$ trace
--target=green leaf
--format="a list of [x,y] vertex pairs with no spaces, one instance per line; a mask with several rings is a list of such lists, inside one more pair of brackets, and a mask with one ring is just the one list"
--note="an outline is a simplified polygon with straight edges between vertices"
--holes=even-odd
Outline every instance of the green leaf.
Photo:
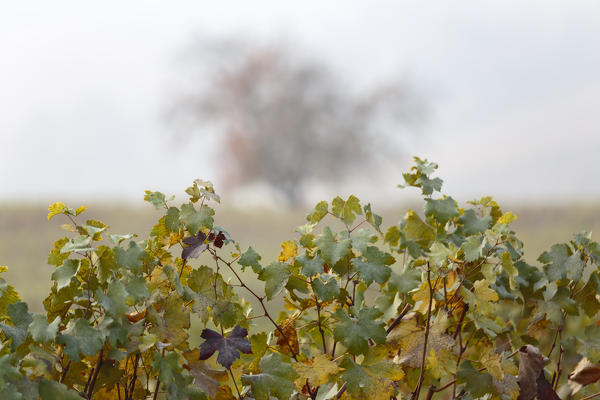
[[[581,279],[583,270],[584,270],[585,264],[581,258],[579,250],[572,255],[567,258],[564,266],[567,272],[567,278],[573,281],[578,281]],[[582,283],[588,283],[587,282]]]
[[312,209],[308,215],[307,214],[306,220],[310,222],[311,224],[315,224],[319,222],[327,215],[328,211],[328,203],[325,201],[321,201],[315,206],[313,210]]
[[126,314],[129,310],[128,304],[133,302],[129,300],[130,296],[126,289],[125,285],[120,281],[113,281],[109,283],[106,295],[99,287],[96,293],[96,297],[98,298],[99,302],[104,308],[107,314],[117,318]]
[[338,318],[339,322],[334,329],[334,338],[343,344],[347,348],[348,352],[354,355],[365,354],[369,351],[368,339],[372,339],[376,343],[384,343],[387,335],[383,321],[376,321],[383,314],[374,307],[367,307],[359,310],[357,317],[350,317],[343,309],[339,309],[333,314]]
[[465,257],[465,261],[469,262],[474,261],[478,259],[482,256],[482,251],[486,241],[482,241],[482,235],[476,235],[474,236],[469,236],[462,245]]
[[420,286],[421,280],[422,271],[416,268],[407,267],[403,272],[399,274],[395,272],[392,272],[389,283],[390,287],[395,288],[399,293],[403,294],[407,294],[414,289]]
[[193,235],[197,233],[202,228],[212,229],[214,220],[213,221],[214,210],[206,205],[202,205],[198,211],[192,204],[185,204],[181,206],[180,218],[181,222],[185,225],[187,230]]
[[390,246],[397,246],[399,241],[401,237],[401,233],[400,229],[396,225],[389,227],[385,234],[384,239],[384,243],[389,243]]
[[178,207],[169,207],[165,216],[164,223],[165,227],[170,231],[174,232],[178,232],[180,227],[180,213]]
[[28,307],[26,303],[22,302],[16,302],[7,306],[7,313],[13,325],[8,325],[0,322],[0,328],[4,333],[6,337],[11,339],[11,351],[16,351],[17,347],[23,343],[27,336],[27,329],[32,320],[32,315],[28,311]]
[[431,217],[443,225],[452,218],[459,216],[459,213],[456,202],[452,197],[446,197],[442,199],[425,199],[426,203],[424,212],[427,217]]
[[92,236],[80,235],[65,244],[61,249],[61,253],[67,253],[75,251],[82,252],[95,250],[95,248],[90,246],[92,240]]
[[75,391],[67,388],[67,386],[63,384],[56,381],[48,380],[45,379],[40,381],[39,386],[39,393],[41,400],[81,400],[81,396]]
[[367,286],[368,286],[374,281],[380,284],[384,284],[389,279],[391,272],[389,265],[392,265],[395,261],[394,257],[387,253],[383,252],[374,246],[369,246],[361,259],[353,259],[352,263],[355,269],[359,272],[361,277]]
[[141,269],[142,263],[142,258],[146,255],[145,251],[138,246],[138,244],[130,240],[128,249],[124,250],[119,247],[114,247],[115,260],[117,264],[133,271],[137,272]]
[[296,261],[301,267],[301,273],[307,277],[312,277],[319,273],[323,273],[325,261],[323,260],[319,254],[317,254],[312,258],[308,257],[307,253],[304,253],[297,257],[296,256]]
[[92,356],[99,352],[104,343],[104,337],[100,331],[89,324],[87,320],[81,318],[77,318],[74,323],[70,323],[68,328],[58,335],[57,343],[65,345],[64,353],[72,360],[76,362],[80,361],[80,354]]
[[315,245],[319,248],[320,253],[323,257],[325,261],[331,265],[335,265],[340,260],[347,256],[350,252],[351,244],[351,239],[347,238],[338,241],[329,227],[325,227],[322,232],[315,241]]
[[66,259],[60,267],[56,268],[52,274],[51,278],[57,282],[57,289],[59,290],[67,286],[71,283],[71,279],[75,276],[79,267],[80,260],[70,259]]
[[61,322],[61,318],[57,316],[50,325],[45,315],[36,314],[33,315],[31,324],[29,325],[28,332],[31,336],[34,341],[42,343],[53,342],[56,337]]
[[166,204],[167,200],[165,195],[163,193],[159,192],[152,192],[146,189],[145,193],[144,200],[150,203],[158,210],[162,209]]
[[358,250],[362,253],[365,253],[369,244],[373,244],[378,240],[377,235],[373,234],[370,230],[364,229],[360,229],[352,234],[351,238],[353,247]]
[[464,384],[467,392],[471,394],[474,399],[485,395],[491,392],[495,392],[494,386],[492,381],[492,377],[489,373],[477,371],[473,366],[470,361],[463,361],[457,373],[457,383]]
[[545,269],[549,281],[555,281],[565,279],[567,274],[566,266],[566,262],[570,255],[569,247],[565,244],[556,244],[551,247],[551,250],[543,253],[538,257],[538,261],[539,261],[547,265]]
[[332,213],[337,217],[343,220],[345,224],[349,225],[349,226],[353,224],[356,218],[356,214],[361,215],[363,211],[361,208],[359,199],[354,196],[355,195],[350,195],[348,199],[345,201],[338,196],[332,202]]
[[62,253],[61,250],[65,245],[65,244],[69,242],[69,239],[65,237],[57,240],[54,243],[54,245],[48,257],[47,262],[49,265],[53,265],[58,266],[62,264],[64,260],[68,258],[69,254]]
[[370,203],[366,205],[363,208],[367,222],[372,226],[380,233],[381,233],[381,229],[380,228],[382,221],[382,217],[372,212],[371,208],[371,204]]
[[179,355],[174,351],[169,351],[165,352],[163,357],[157,350],[154,356],[154,360],[152,364],[152,369],[154,373],[158,373],[161,383],[168,385],[175,382],[180,374],[182,369],[182,367],[179,362]]
[[259,262],[261,260],[261,256],[250,246],[240,257],[237,262],[243,267],[242,272],[246,267],[250,266],[255,273],[261,273],[262,267]]
[[482,233],[490,227],[492,223],[492,217],[488,215],[483,217],[480,219],[477,217],[475,211],[469,208],[459,219],[459,223],[464,224],[460,232],[466,236],[475,235],[473,234]]
[[438,177],[431,179],[426,176],[422,176],[416,181],[421,184],[422,190],[422,195],[431,195],[435,191],[441,191],[443,183],[442,179]]
[[291,269],[290,265],[280,262],[273,262],[259,273],[258,279],[265,282],[265,291],[268,300],[270,300],[281,291],[286,284],[291,274]]
[[[338,296],[340,291],[337,281],[332,275],[327,281],[325,285],[320,278],[316,278],[312,281],[311,286],[317,298],[324,302],[327,302],[332,300]],[[326,275],[321,275],[321,278],[326,278]]]
[[408,211],[404,219],[404,225],[403,229],[404,231],[405,239],[411,241],[415,241],[424,245],[428,243],[434,239],[435,235],[433,229],[422,221],[420,217],[412,210],[408,210]]
[[272,353],[262,359],[260,363],[261,373],[254,375],[242,375],[241,379],[243,384],[251,386],[253,395],[256,400],[269,400],[271,396],[281,400],[289,400],[294,389],[294,381],[298,376],[291,364],[280,355],[276,353]]
[[227,329],[236,325],[240,322],[245,320],[244,311],[240,304],[231,302],[231,301],[223,299],[219,299],[212,310],[213,319],[215,323],[221,326],[225,329]]

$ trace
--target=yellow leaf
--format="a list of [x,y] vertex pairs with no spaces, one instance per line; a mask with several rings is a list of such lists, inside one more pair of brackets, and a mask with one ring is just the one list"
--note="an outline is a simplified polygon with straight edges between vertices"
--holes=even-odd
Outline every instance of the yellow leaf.
[[70,224],[63,224],[62,226],[61,224],[61,229],[71,232],[75,232],[75,228]]
[[8,267],[6,266],[0,266],[0,273],[2,273],[8,271]]
[[296,385],[300,388],[306,384],[306,380],[308,380],[313,388],[327,383],[330,375],[337,375],[341,370],[335,362],[331,360],[329,356],[322,353],[319,353],[314,357],[303,362],[298,362],[293,364],[294,367],[299,376],[295,381]]
[[76,209],[75,214],[76,216],[80,214],[85,211],[88,207],[89,206],[81,206]]
[[474,292],[477,298],[482,301],[497,301],[499,298],[498,294],[493,290],[489,288],[489,282],[485,280],[479,280],[474,282],[473,286],[474,288]]
[[498,220],[498,223],[503,224],[509,224],[514,221],[517,220],[518,216],[517,215],[512,213],[513,212],[506,212],[508,213],[504,213]]
[[278,258],[278,261],[283,262],[287,261],[289,258],[298,256],[297,255],[297,245],[295,241],[286,241],[281,244],[282,250]]
[[52,204],[48,207],[48,214],[47,219],[49,220],[54,216],[61,213],[67,208],[65,204],[61,202],[57,202]]
[[504,372],[501,365],[502,361],[502,356],[499,354],[491,352],[487,352],[482,355],[480,360],[483,365],[487,370],[496,380],[500,381],[504,381]]

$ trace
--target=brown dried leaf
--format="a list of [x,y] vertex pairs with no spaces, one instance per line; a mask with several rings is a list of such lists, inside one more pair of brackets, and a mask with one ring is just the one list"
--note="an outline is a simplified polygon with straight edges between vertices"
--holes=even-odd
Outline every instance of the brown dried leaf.
[[298,354],[299,352],[299,345],[297,333],[295,326],[295,319],[289,318],[284,321],[280,327],[281,331],[279,329],[275,330],[275,334],[277,338],[277,343],[279,346],[281,352],[285,354],[293,354],[291,353]]
[[574,394],[582,388],[582,387],[595,382],[600,379],[600,364],[593,364],[584,356],[579,362],[574,370],[568,376],[569,380],[570,380],[569,384],[573,391]]

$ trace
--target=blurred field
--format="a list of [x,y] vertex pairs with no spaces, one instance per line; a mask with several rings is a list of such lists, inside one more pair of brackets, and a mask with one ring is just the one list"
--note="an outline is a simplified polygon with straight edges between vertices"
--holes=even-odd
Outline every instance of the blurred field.
[[[59,216],[47,222],[47,204],[1,204],[0,209],[0,264],[10,267],[5,277],[29,304],[32,310],[38,312],[42,310],[41,302],[47,293],[53,268],[46,263],[47,254],[54,241],[68,233],[60,229],[60,225],[67,222]],[[513,228],[524,243],[528,261],[533,262],[541,252],[557,242],[570,240],[572,234],[584,230],[600,233],[600,201],[586,204],[542,205],[525,205],[503,206],[504,211],[511,210],[519,215],[519,219],[513,224]],[[216,224],[226,229],[240,244],[244,251],[251,244],[263,257],[263,261],[267,263],[277,258],[282,241],[296,237],[294,227],[304,224],[305,210],[285,213],[266,209],[254,209],[247,212],[219,209],[215,218]],[[109,225],[112,233],[136,233],[142,237],[148,234],[153,224],[162,215],[147,204],[136,208],[129,205],[93,205],[83,214],[88,218],[98,219]],[[379,211],[375,204],[373,209],[384,217],[384,228],[394,224],[409,206]]]

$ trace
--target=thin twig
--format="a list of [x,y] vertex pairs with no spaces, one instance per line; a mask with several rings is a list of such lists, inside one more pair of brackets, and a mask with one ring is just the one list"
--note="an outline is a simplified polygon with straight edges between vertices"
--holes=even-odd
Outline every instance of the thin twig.
[[102,361],[104,347],[102,348],[99,353],[97,362],[93,377],[90,384],[88,389],[87,398],[91,398],[96,382],[103,360]]
[[[347,387],[347,383],[345,381],[344,383],[337,393],[335,397],[336,399],[340,399],[345,392]],[[584,398],[583,400],[585,400]]]
[[412,305],[407,303],[403,308],[399,315],[386,330],[388,335],[399,323],[400,323],[402,319],[406,314],[412,307]]
[[231,368],[227,368],[230,374],[235,387],[237,393],[240,400],[242,399],[242,397],[237,384],[236,382],[232,371]]
[[421,361],[420,375],[418,380],[417,385],[413,393],[412,399],[417,400],[419,396],[424,378],[425,366],[427,351],[428,338],[430,329],[430,324],[432,304],[433,302],[434,288],[437,284],[437,278],[435,283],[432,287],[431,280],[431,271],[429,263],[427,263],[427,281],[429,289],[429,298],[427,316],[424,338],[422,358]]

